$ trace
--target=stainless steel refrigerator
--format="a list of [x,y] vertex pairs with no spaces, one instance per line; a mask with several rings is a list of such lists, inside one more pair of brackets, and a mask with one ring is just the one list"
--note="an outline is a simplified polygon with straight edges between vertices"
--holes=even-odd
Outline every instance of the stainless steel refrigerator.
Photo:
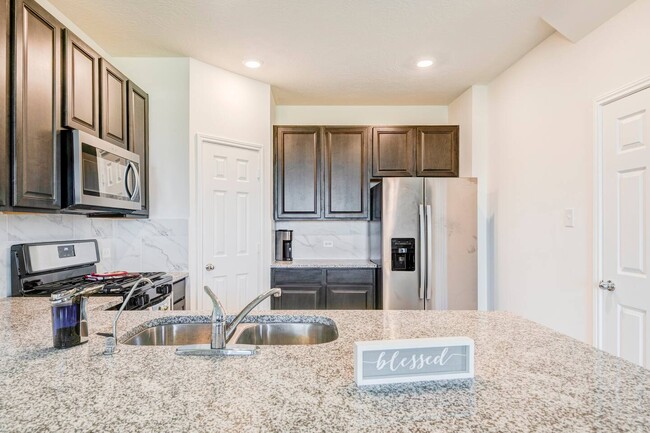
[[391,310],[477,310],[477,180],[473,178],[384,178],[371,190],[370,259],[381,266],[379,308]]

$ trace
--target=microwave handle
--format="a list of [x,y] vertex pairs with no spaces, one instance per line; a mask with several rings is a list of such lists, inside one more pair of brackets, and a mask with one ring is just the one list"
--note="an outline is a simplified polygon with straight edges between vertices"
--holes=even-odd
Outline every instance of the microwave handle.
[[[124,180],[124,184],[127,194],[131,200],[137,195],[140,189],[140,177],[139,172],[137,168],[133,162],[128,161],[127,167],[125,173]],[[129,170],[133,170],[135,178],[135,188],[133,192],[129,191],[128,180]]]

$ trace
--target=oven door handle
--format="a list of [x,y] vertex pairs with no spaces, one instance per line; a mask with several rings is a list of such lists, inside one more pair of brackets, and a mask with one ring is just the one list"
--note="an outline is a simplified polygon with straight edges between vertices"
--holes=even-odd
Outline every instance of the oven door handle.
[[[125,171],[124,180],[124,186],[127,194],[130,200],[133,201],[135,197],[139,194],[140,188],[140,177],[138,169],[132,161],[128,161],[128,163]],[[135,187],[132,193],[130,190],[129,187],[129,173],[132,169],[135,179]]]

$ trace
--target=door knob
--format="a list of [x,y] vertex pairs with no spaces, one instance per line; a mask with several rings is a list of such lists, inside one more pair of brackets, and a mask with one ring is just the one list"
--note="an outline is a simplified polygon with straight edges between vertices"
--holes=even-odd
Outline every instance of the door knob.
[[205,267],[205,268],[207,271],[211,271],[214,270],[214,265],[212,264],[207,264]]
[[599,284],[599,288],[603,290],[606,290],[611,292],[615,290],[615,282],[614,284],[611,280],[603,281],[605,280],[601,280]]

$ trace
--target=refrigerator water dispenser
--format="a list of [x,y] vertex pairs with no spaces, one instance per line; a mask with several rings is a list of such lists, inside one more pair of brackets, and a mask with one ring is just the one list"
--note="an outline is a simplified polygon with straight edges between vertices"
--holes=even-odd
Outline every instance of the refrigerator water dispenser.
[[391,238],[391,271],[415,271],[415,238]]

